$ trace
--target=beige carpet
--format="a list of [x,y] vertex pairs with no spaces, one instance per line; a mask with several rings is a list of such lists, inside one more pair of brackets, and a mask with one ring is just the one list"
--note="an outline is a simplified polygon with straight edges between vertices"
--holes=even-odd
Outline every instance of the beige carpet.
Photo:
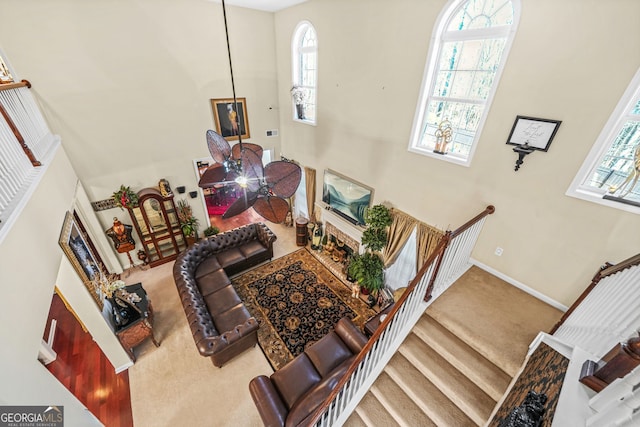
[[[133,418],[135,427],[186,426],[261,426],[261,420],[248,391],[248,384],[253,377],[263,374],[270,375],[273,371],[258,345],[219,368],[215,367],[208,358],[201,357],[196,348],[172,277],[173,261],[145,271],[135,270],[126,280],[127,284],[141,282],[152,302],[154,310],[154,333],[161,346],[157,349],[149,339],[134,349],[138,361],[129,369]],[[269,224],[278,236],[274,250],[274,256],[279,257],[295,249],[295,229]]]
[[454,334],[469,341],[469,345],[513,377],[523,362],[530,343],[540,331],[548,332],[561,317],[562,312],[479,268],[473,266],[428,308],[428,313]]

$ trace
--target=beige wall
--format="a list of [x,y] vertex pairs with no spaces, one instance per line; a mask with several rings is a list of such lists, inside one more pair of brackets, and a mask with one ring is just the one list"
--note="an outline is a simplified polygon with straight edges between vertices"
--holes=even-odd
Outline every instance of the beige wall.
[[[387,201],[421,219],[438,226],[455,228],[490,204],[496,205],[496,213],[488,220],[473,256],[479,261],[565,305],[570,305],[604,261],[620,261],[638,252],[639,216],[568,197],[564,193],[640,63],[640,28],[635,19],[640,13],[639,1],[523,0],[519,29],[471,166],[465,167],[406,152],[433,24],[446,1],[313,0],[276,14],[276,38],[280,95],[282,149],[288,156],[319,169],[332,168],[376,188],[375,202]],[[288,90],[291,84],[290,49],[293,29],[302,18],[311,21],[318,32],[319,48],[318,125],[314,127],[293,122]],[[516,114],[563,120],[549,152],[529,155],[519,172],[513,171],[517,156],[505,143]],[[501,258],[493,255],[497,245],[505,249]]]
[[91,332],[94,339],[115,365],[119,366],[129,362],[128,357],[105,322],[97,306],[63,254],[58,242],[65,214],[72,206],[77,179],[66,153],[61,148],[49,164],[47,171],[38,187],[0,247],[0,282],[2,286],[2,297],[0,301],[0,334],[2,341],[0,352],[0,401],[14,405],[63,405],[65,409],[65,421],[70,425],[100,425],[97,421],[72,394],[63,387],[37,359],[39,347],[45,328],[55,285],[59,286],[65,296],[77,307],[76,312]]
[[[203,0],[138,0],[123,2],[104,0],[88,2],[80,0],[18,1],[3,1],[0,17],[0,45],[21,77],[29,79],[42,102],[53,131],[60,135],[91,201],[106,199],[123,184],[137,191],[145,187],[156,186],[160,178],[166,178],[173,187],[183,185],[189,190],[197,190],[197,183],[192,160],[208,156],[205,135],[206,129],[215,129],[210,102],[210,98],[232,98],[232,93],[221,5],[217,3]],[[274,43],[273,14],[246,9],[227,7],[237,97],[246,97],[251,141],[279,153],[279,137],[266,137],[266,130],[278,128],[276,64]],[[118,209],[101,212],[98,217],[105,230],[111,226],[114,214],[127,223],[128,214]],[[201,201],[197,199],[190,203],[203,225],[207,221]],[[119,260],[124,267],[129,265],[123,254]]]

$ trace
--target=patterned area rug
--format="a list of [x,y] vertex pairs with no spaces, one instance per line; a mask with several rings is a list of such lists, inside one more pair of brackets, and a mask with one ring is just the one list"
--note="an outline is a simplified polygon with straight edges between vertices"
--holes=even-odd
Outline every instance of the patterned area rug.
[[531,356],[524,369],[494,417],[488,425],[492,427],[498,427],[510,414],[513,409],[522,404],[528,392],[532,390],[538,393],[544,393],[547,397],[544,414],[540,427],[549,427],[552,423],[560,392],[569,362],[569,360],[546,344],[542,342]]
[[278,370],[309,346],[327,334],[340,319],[345,316],[350,317],[361,329],[368,318],[376,313],[361,300],[351,298],[351,290],[330,272],[304,248],[234,278],[232,283],[250,312],[259,321],[258,342],[274,370]]

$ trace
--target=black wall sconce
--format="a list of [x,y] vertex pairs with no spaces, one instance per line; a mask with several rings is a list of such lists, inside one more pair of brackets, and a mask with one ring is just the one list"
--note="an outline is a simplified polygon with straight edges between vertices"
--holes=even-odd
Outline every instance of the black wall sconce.
[[176,190],[181,194],[185,192],[185,186],[180,186],[176,187]]
[[197,191],[191,191],[190,190],[189,195],[191,198],[196,198],[197,196]]
[[518,115],[516,118],[507,142],[508,145],[514,145],[513,151],[518,154],[514,170],[518,171],[523,162],[525,156],[535,151],[548,151],[552,141],[561,123],[561,121],[522,116]]

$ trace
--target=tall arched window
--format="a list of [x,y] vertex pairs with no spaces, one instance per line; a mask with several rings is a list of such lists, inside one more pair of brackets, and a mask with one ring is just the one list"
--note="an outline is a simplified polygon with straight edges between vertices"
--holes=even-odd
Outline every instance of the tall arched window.
[[293,82],[292,86],[293,116],[294,120],[300,121],[312,124],[316,124],[317,77],[317,38],[315,29],[311,23],[307,21],[303,21],[298,24],[295,31],[292,42],[292,72]]
[[640,68],[636,73],[605,126],[567,192],[568,195],[630,212],[640,213]]
[[409,150],[468,166],[471,160],[485,120],[486,112],[489,107],[519,21],[519,0],[450,0],[441,13],[435,25],[423,80],[421,94],[414,122]]

